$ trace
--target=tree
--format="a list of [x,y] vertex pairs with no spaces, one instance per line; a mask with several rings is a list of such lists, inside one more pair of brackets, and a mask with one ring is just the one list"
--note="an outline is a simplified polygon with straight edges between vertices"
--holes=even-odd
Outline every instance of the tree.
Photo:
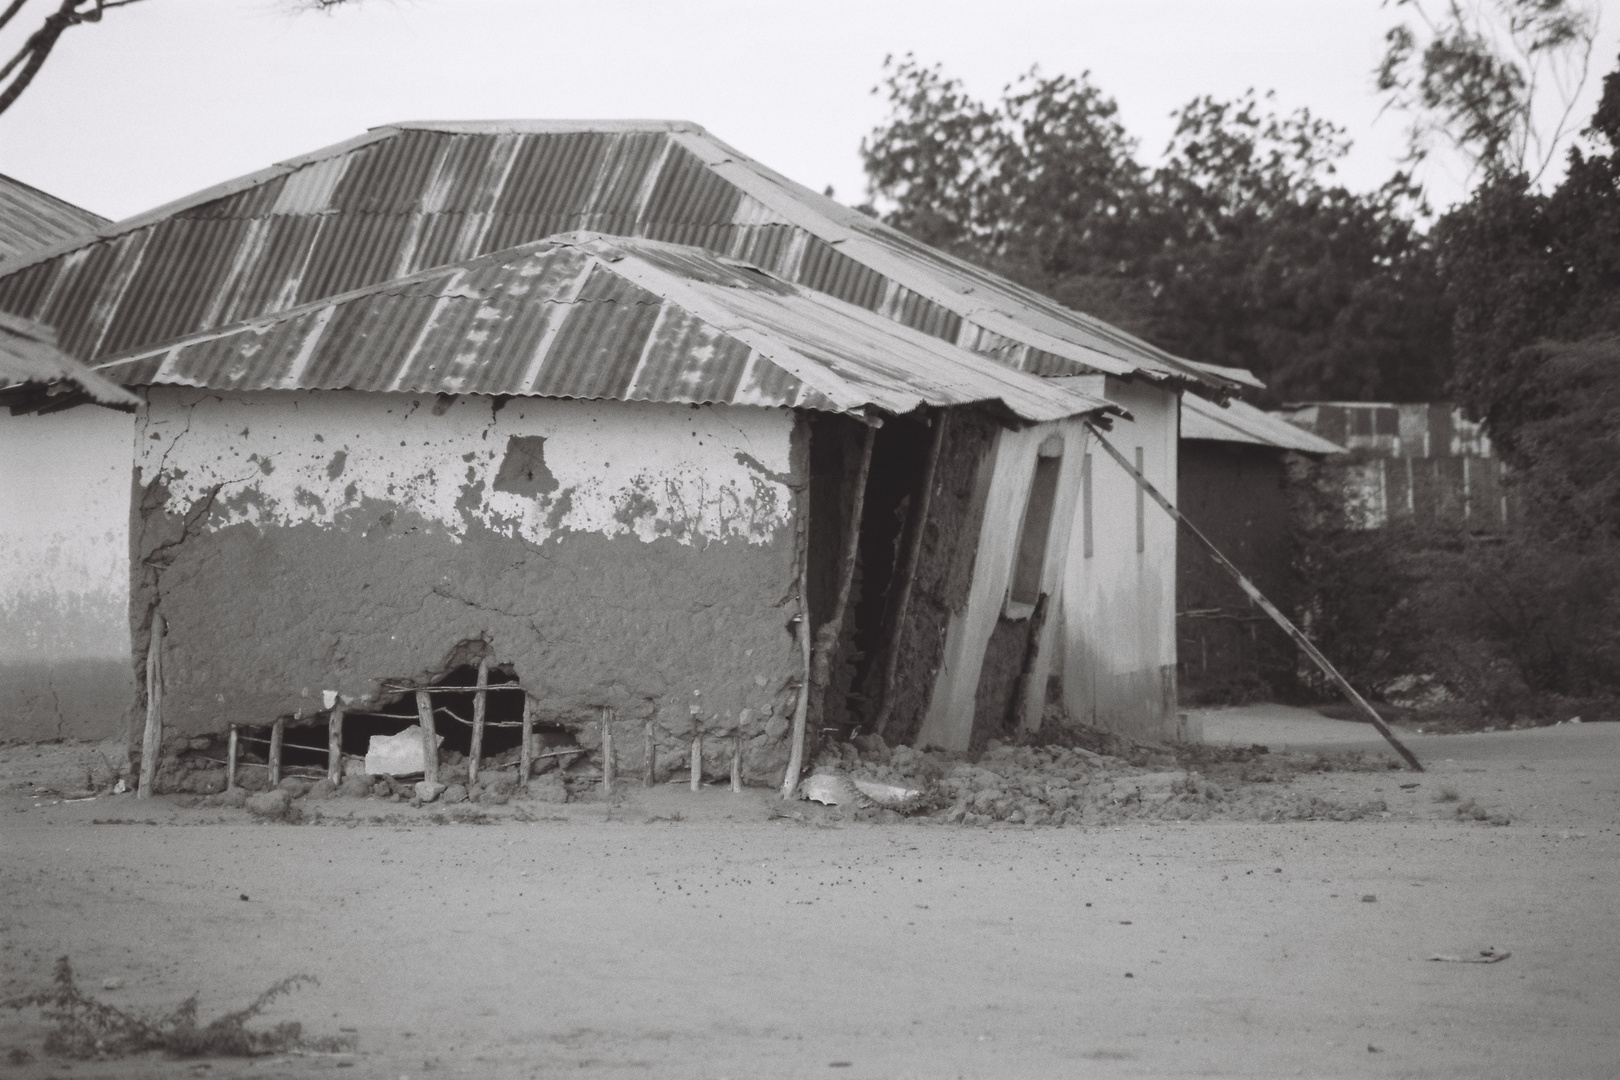
[[1437,390],[1446,375],[1446,308],[1427,245],[1411,223],[1417,194],[1404,176],[1372,195],[1354,194],[1332,183],[1334,166],[1349,147],[1342,130],[1303,111],[1278,116],[1271,99],[1251,93],[1229,103],[1202,96],[1176,113],[1177,129],[1161,167],[1149,170],[1137,159],[1137,144],[1118,121],[1116,104],[1084,76],[1044,77],[1035,69],[1007,88],[993,107],[976,100],[938,66],[924,67],[909,57],[885,66],[890,117],[861,144],[871,192],[890,223],[1191,358],[1249,368],[1273,382],[1279,396],[1422,399]]
[[1386,51],[1376,71],[1376,85],[1388,108],[1409,115],[1408,152],[1413,163],[1424,159],[1438,147],[1449,149],[1469,163],[1469,177],[1524,173],[1533,187],[1567,142],[1573,106],[1585,81],[1598,23],[1598,0],[1449,0],[1443,5],[1414,0],[1394,0],[1394,6],[1410,11],[1417,19],[1394,26],[1386,35]]
[[[144,0],[59,0],[57,8],[45,16],[42,22],[23,41],[20,47],[0,69],[0,114],[4,114],[31,84],[53,52],[63,34],[75,26],[100,23],[106,11],[129,6]],[[288,0],[293,10],[329,10],[362,0]],[[4,32],[29,0],[10,0],[0,12],[0,32]]]

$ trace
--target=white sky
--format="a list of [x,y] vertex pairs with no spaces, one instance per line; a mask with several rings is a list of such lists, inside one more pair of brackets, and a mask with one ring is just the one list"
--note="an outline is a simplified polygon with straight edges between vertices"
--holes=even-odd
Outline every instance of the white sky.
[[[36,83],[0,121],[0,170],[109,217],[122,218],[209,185],[398,119],[675,118],[695,121],[767,164],[814,188],[832,183],[840,200],[858,203],[865,192],[857,145],[885,112],[871,90],[890,52],[941,62],[985,98],[1037,61],[1047,73],[1092,71],[1152,160],[1170,137],[1169,111],[1197,95],[1234,96],[1251,86],[1276,90],[1282,108],[1304,107],[1348,127],[1357,145],[1341,174],[1352,188],[1374,188],[1394,170],[1401,146],[1401,120],[1379,114],[1370,76],[1393,13],[1376,0],[605,0],[373,0],[330,16],[289,14],[285,0],[149,0],[67,33]],[[1620,11],[1610,11],[1578,117],[1589,117],[1602,75],[1615,67]],[[1430,174],[1431,198],[1441,206],[1459,195],[1457,180]],[[4,38],[36,23],[55,0],[34,0]]]

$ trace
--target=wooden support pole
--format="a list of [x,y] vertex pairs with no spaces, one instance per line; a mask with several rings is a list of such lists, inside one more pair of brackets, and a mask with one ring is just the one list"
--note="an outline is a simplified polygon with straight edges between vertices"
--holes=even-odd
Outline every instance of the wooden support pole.
[[477,687],[474,700],[471,739],[468,758],[468,780],[469,786],[476,783],[483,742],[486,720],[488,678],[491,664],[490,658],[486,656],[479,661],[477,677]]
[[272,789],[278,786],[281,778],[285,717],[278,717],[272,724],[268,753],[269,784]]
[[798,635],[801,650],[802,680],[795,704],[792,730],[790,760],[785,773],[782,788],[783,801],[792,800],[798,785],[805,752],[812,659],[810,616],[808,604],[808,557],[801,559],[800,592],[800,609]]
[[690,775],[690,789],[695,792],[700,789],[702,781],[702,730],[694,725],[694,731],[691,744]]
[[645,723],[644,736],[644,786],[650,788],[655,785],[656,765],[656,749],[653,724],[650,720]]
[[227,755],[227,790],[233,790],[236,786],[236,777],[238,754],[238,728],[234,723],[229,725]]
[[1303,633],[1278,609],[1267,600],[1254,584],[1190,522],[1088,421],[1086,425],[1091,434],[1107,453],[1132,476],[1139,487],[1188,532],[1235,581],[1248,597],[1271,618],[1339,689],[1401,756],[1414,771],[1423,772],[1424,768],[1414,754],[1398,739],[1372,707]]
[[534,721],[532,699],[525,693],[523,704],[519,774],[520,785],[525,788],[529,787],[533,762],[533,727]]
[[730,788],[733,793],[739,793],[743,791],[741,775],[741,758],[742,738],[740,734],[734,738],[733,752],[731,763]]
[[161,752],[163,722],[162,711],[163,684],[162,663],[162,640],[166,631],[166,623],[161,615],[155,612],[152,617],[145,673],[147,693],[146,721],[143,735],[141,769],[136,798],[148,798],[152,795]]
[[612,732],[612,721],[615,713],[611,708],[603,707],[600,713],[603,771],[602,778],[602,790],[604,795],[611,795],[614,787],[614,752]]
[[424,692],[417,692],[415,696],[422,733],[424,764],[424,780],[430,783],[437,781],[438,740],[436,734],[436,723],[430,695]]
[[893,709],[894,689],[897,678],[900,653],[904,642],[905,626],[919,562],[949,415],[944,408],[936,411],[921,488],[916,497],[908,525],[909,532],[903,563],[899,572],[900,589],[889,626],[889,638],[885,645],[883,677],[879,710],[871,726],[876,735],[883,736]]
[[342,782],[342,738],[344,719],[344,709],[342,705],[338,705],[331,710],[329,715],[328,750],[328,779],[334,786]]

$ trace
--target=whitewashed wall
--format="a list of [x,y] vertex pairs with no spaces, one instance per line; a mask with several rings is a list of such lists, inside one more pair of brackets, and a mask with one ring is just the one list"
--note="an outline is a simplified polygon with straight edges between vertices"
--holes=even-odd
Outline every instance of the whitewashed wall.
[[89,405],[41,416],[0,414],[0,739],[106,738],[115,735],[133,697],[129,623],[129,516],[133,422],[131,415]]

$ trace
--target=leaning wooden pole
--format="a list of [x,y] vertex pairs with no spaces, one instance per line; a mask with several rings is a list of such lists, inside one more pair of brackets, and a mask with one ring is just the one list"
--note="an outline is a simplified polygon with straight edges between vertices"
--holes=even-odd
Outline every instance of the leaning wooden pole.
[[343,705],[336,705],[329,714],[328,753],[328,780],[335,786],[342,782],[342,736],[345,711]]
[[1373,708],[1316,647],[1284,614],[1267,600],[1247,577],[1219,551],[1213,543],[1178,511],[1093,425],[1086,422],[1091,434],[1109,455],[1134,479],[1138,486],[1175,520],[1180,523],[1236,582],[1249,598],[1273,620],[1340,690],[1346,697],[1373,725],[1414,771],[1423,772],[1424,768],[1417,758],[1395,735]]
[[429,783],[437,782],[438,739],[436,733],[436,722],[430,694],[424,691],[418,691],[415,696],[421,729],[421,735],[423,747],[423,768],[424,780]]
[[148,653],[145,670],[147,695],[146,721],[143,737],[141,767],[136,798],[148,798],[152,795],[161,752],[163,722],[162,711],[163,682],[162,665],[162,643],[167,624],[161,615],[154,611],[151,622]]
[[603,766],[602,783],[602,791],[605,796],[613,795],[615,780],[615,766],[612,724],[615,715],[613,709],[604,707],[600,710],[601,749]]
[[886,643],[880,706],[871,730],[880,736],[884,735],[893,708],[894,690],[909,607],[921,554],[949,413],[944,409],[939,409],[935,418],[920,491],[911,516],[910,533],[900,573],[900,588],[890,626],[889,639]]
[[[832,655],[836,651],[852,587],[858,557],[860,530],[864,510],[865,496],[878,422],[867,420],[839,567],[839,585],[834,604],[827,620],[817,633],[808,668],[807,682],[801,697],[801,708],[796,710],[793,745],[783,789],[784,799],[791,798],[802,770],[809,719],[812,715],[818,722],[824,715],[824,692],[830,678]],[[801,639],[808,644],[810,628],[807,593]],[[808,551],[801,586],[808,583]]]
[[534,710],[531,697],[525,691],[523,702],[519,775],[519,783],[525,790],[529,787],[533,766],[533,744]]
[[268,753],[268,766],[269,784],[272,789],[279,786],[281,778],[285,721],[285,717],[279,717],[272,723]]

